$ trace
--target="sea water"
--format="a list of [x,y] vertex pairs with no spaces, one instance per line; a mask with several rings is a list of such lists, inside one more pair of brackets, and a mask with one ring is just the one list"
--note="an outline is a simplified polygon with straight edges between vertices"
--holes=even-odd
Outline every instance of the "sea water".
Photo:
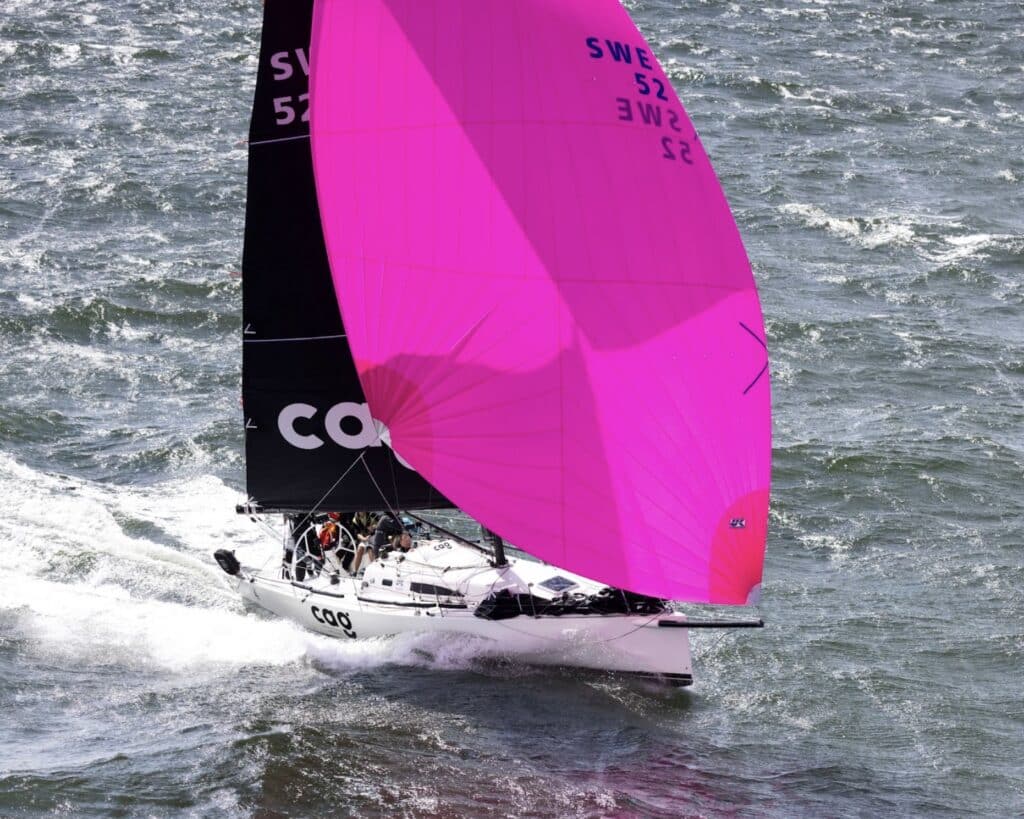
[[239,277],[248,118],[259,37],[259,2],[6,0],[0,8],[0,793],[0,816],[1014,816],[1024,811],[1024,710],[1021,692],[1024,627],[1024,14],[1017,0],[728,2],[648,0],[628,4],[679,91],[721,176],[755,268],[767,320],[775,409],[773,501],[763,600],[764,632],[694,633],[696,685],[686,692],[479,660],[473,645],[422,637],[342,644],[246,609],[225,587],[210,552],[229,545],[250,562],[274,561],[276,542],[232,511],[243,495]]

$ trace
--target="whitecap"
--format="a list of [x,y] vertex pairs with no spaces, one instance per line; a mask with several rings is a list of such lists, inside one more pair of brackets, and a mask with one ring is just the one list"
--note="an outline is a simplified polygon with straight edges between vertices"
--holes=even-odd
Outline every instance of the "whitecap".
[[832,216],[816,205],[805,203],[788,203],[780,207],[781,212],[798,217],[806,226],[814,228],[823,228],[828,232],[846,240],[852,241],[862,247],[870,249],[887,246],[907,245],[916,242],[916,233],[914,221],[905,216],[896,214],[884,214],[865,218]]

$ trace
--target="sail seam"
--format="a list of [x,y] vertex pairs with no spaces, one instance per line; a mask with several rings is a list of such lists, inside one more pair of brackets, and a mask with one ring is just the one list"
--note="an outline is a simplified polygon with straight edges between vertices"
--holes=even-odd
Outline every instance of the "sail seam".
[[594,277],[590,276],[563,276],[527,275],[460,268],[399,260],[372,258],[368,256],[338,252],[333,257],[342,260],[394,266],[410,271],[484,277],[491,279],[504,279],[538,281],[551,281],[570,284],[589,283],[616,285],[635,285],[675,287],[687,287],[735,292],[741,289],[737,285],[706,281],[681,281],[669,279],[654,279]]
[[346,334],[333,334],[329,335],[322,335],[302,337],[277,338],[259,339],[251,339],[249,338],[243,339],[243,343],[258,343],[281,342],[295,342],[328,339],[333,339],[346,338]]

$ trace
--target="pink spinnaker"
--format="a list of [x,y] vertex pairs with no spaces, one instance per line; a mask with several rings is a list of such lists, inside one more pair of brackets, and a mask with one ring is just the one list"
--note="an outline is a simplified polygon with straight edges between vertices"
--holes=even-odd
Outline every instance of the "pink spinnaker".
[[547,562],[615,586],[678,600],[741,604],[754,601],[763,570],[770,480],[770,396],[763,322],[751,270],[730,210],[694,129],[648,45],[616,0],[317,0],[313,31],[311,81],[312,149],[322,219],[334,281],[355,362],[373,415],[388,426],[394,449],[454,503],[512,543]]

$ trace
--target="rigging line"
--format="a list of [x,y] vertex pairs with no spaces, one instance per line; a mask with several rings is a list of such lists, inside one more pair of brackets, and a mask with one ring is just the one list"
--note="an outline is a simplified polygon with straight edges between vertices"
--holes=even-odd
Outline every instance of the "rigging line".
[[[389,447],[391,457],[387,459],[392,486],[394,493],[393,497],[394,497],[399,506],[401,506],[401,500],[399,496],[398,482],[397,478],[396,461],[394,450]],[[378,431],[378,439],[379,437],[379,429]]]
[[249,142],[250,147],[253,146],[278,143],[293,141],[303,139],[309,139],[310,135],[308,134],[302,134],[304,135],[299,135],[287,137],[262,140],[252,141]]
[[301,529],[311,518],[334,490],[347,476],[357,464],[364,461],[365,453],[365,449],[340,476],[309,511],[303,517],[295,527],[295,530]]
[[648,627],[651,623],[662,615],[662,613],[651,615],[645,622],[637,626],[631,630],[623,634],[603,640],[594,641],[600,643],[607,643],[615,641],[631,635],[643,628]]
[[271,555],[260,567],[256,572],[256,575],[260,575],[271,561],[275,559],[275,555]]
[[393,517],[401,523],[401,519],[399,513],[391,506],[379,485],[375,477],[369,467],[363,459],[363,455],[360,455],[360,460],[363,460],[363,465],[372,482],[385,506]]
[[250,520],[254,523],[268,535],[275,540],[280,537],[279,533],[266,523],[260,519],[250,514]]
[[[711,651],[717,648],[722,641],[727,637],[730,636],[730,630],[725,629],[716,641],[706,650]],[[735,636],[735,631],[731,632],[731,636]]]
[[[256,516],[250,515],[250,520],[254,523],[267,534],[269,534],[275,541],[280,535],[270,526]],[[272,554],[255,572],[256,575],[261,575],[271,561],[276,557]]]

